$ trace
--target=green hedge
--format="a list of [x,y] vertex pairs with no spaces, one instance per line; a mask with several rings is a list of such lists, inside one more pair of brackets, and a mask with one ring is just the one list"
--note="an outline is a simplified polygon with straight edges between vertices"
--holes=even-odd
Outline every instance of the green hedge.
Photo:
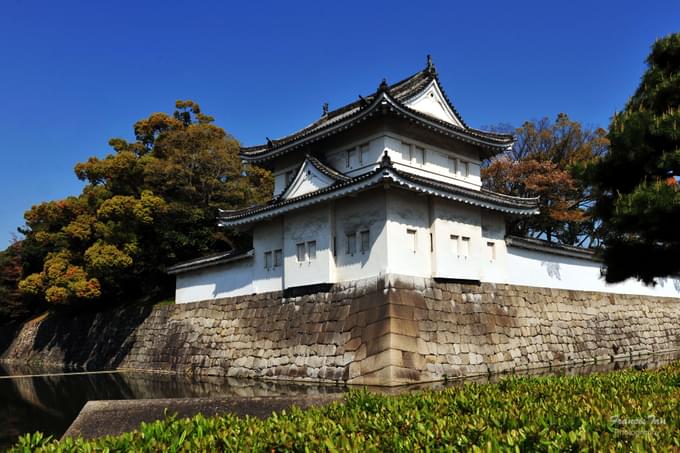
[[350,391],[344,401],[303,411],[295,408],[272,416],[265,420],[230,415],[208,418],[199,415],[189,419],[170,419],[142,425],[138,431],[91,441],[69,439],[59,442],[36,434],[23,436],[12,451],[84,452],[101,451],[436,451],[680,451],[680,362],[654,371],[624,371],[586,376],[572,376],[507,378],[496,384],[468,384],[437,391],[421,391],[399,396],[385,396],[362,391]]

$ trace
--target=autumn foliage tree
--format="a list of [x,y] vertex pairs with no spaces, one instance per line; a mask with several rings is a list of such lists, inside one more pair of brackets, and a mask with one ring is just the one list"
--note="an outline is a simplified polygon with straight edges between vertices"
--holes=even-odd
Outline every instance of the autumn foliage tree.
[[585,128],[579,123],[570,119],[566,114],[559,114],[554,122],[546,118],[539,121],[527,122],[515,131],[518,140],[512,149],[486,163],[482,170],[482,179],[484,187],[497,192],[524,197],[540,196],[540,214],[532,217],[511,219],[508,223],[508,234],[538,238],[569,245],[595,245],[599,237],[597,220],[591,215],[593,198],[590,188],[583,178],[585,167],[601,158],[607,152],[608,142],[604,129]]
[[29,301],[24,301],[18,289],[18,284],[21,278],[22,272],[22,245],[21,241],[15,241],[5,250],[0,252],[0,324],[7,321],[23,318],[31,314],[34,307]]
[[80,195],[33,206],[25,215],[26,225],[23,229],[22,254],[23,278],[18,285],[25,297],[43,299],[52,304],[65,305],[100,300],[135,300],[168,296],[174,286],[173,280],[163,272],[167,265],[204,254],[238,247],[248,239],[228,234],[218,229],[216,221],[218,208],[233,209],[264,201],[272,186],[271,174],[257,167],[243,168],[238,155],[239,144],[221,128],[192,101],[178,101],[174,114],[156,113],[134,124],[135,141],[131,142],[118,138],[109,141],[114,152],[103,158],[93,157],[75,167],[76,176],[87,183]]
[[654,282],[657,277],[676,276],[680,273],[680,191],[678,184],[680,173],[680,32],[656,41],[647,60],[647,69],[638,88],[623,110],[614,116],[610,126],[611,151],[601,162],[592,168],[592,179],[598,195],[596,209],[605,227],[604,254],[607,281],[614,282],[633,277],[648,283]]

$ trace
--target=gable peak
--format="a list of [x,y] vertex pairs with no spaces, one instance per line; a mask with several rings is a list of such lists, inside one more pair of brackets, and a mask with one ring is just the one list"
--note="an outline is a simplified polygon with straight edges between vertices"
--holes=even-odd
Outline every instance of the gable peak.
[[426,71],[431,74],[434,75],[436,74],[436,69],[432,60],[432,57],[429,53],[426,57]]

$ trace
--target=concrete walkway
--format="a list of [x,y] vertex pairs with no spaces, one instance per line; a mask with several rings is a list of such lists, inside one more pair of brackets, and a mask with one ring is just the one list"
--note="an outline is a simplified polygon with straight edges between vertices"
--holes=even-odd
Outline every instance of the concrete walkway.
[[323,405],[342,398],[344,394],[331,394],[319,396],[291,397],[237,397],[203,398],[152,399],[97,401],[88,401],[62,438],[70,437],[91,439],[108,435],[116,435],[137,429],[141,422],[151,422],[165,418],[166,410],[169,415],[177,413],[178,418],[191,417],[199,413],[208,416],[227,413],[233,413],[240,416],[253,416],[265,419],[274,412],[279,412],[295,405],[301,408]]

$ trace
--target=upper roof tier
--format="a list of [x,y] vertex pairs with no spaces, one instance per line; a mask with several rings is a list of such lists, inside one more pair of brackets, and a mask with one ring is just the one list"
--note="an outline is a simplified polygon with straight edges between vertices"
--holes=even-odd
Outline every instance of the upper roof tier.
[[268,140],[265,144],[241,148],[240,155],[244,160],[255,163],[267,161],[288,153],[307,144],[333,135],[377,114],[405,117],[414,122],[435,132],[478,146],[483,157],[489,157],[507,149],[514,144],[514,136],[484,131],[468,127],[446,94],[440,82],[435,68],[429,56],[424,69],[409,77],[389,86],[384,79],[375,93],[365,96],[359,96],[358,100],[329,112],[325,106],[323,115],[318,120],[306,127],[288,136],[274,140]]

